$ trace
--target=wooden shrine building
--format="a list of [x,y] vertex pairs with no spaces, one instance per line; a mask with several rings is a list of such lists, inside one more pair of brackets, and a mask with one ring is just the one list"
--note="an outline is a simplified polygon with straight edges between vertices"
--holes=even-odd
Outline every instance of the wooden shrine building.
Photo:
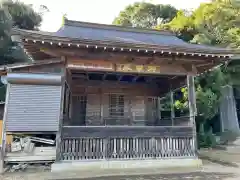
[[[23,45],[29,56],[34,59],[33,63],[5,67],[1,69],[1,73],[6,76],[7,84],[7,93],[4,118],[4,138],[5,134],[23,133],[31,135],[38,134],[52,134],[55,138],[56,164],[71,162],[102,162],[122,162],[152,160],[161,162],[162,159],[181,159],[180,164],[184,159],[197,160],[197,154],[195,122],[196,108],[194,82],[194,77],[212,68],[229,60],[233,53],[229,50],[186,43],[170,32],[145,29],[130,28],[65,20],[64,24],[58,31],[54,33],[13,29],[13,39]],[[189,114],[182,116],[176,116],[172,105],[169,119],[164,117],[161,110],[162,105],[161,99],[168,93],[185,85],[188,87]],[[3,137],[3,155],[8,153],[4,150],[6,144]],[[174,98],[171,94],[171,105]]]

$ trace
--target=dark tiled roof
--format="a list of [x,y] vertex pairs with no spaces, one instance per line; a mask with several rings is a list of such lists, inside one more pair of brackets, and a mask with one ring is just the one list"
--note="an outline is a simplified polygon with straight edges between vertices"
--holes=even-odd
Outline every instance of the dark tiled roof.
[[188,52],[192,53],[215,54],[235,54],[232,49],[228,49],[215,47],[202,45],[192,44],[185,42],[177,37],[172,33],[168,31],[164,31],[126,27],[111,25],[107,25],[75,21],[65,20],[63,26],[56,32],[51,33],[49,32],[30,31],[15,29],[13,33],[19,33],[26,38],[30,37],[39,39],[70,43],[73,42],[97,43],[95,45],[103,44],[106,45],[112,45],[116,47],[121,46],[126,46],[130,48],[139,47],[143,47],[150,50],[151,49],[161,50],[168,49],[171,51]]
[[211,49],[214,50],[227,50],[223,48],[218,48],[210,46],[200,45],[187,43],[182,40],[178,38],[172,33],[168,31],[161,31],[155,30],[124,27],[112,25],[107,25],[91,23],[79,22],[75,21],[65,20],[65,24],[55,33],[52,33],[56,36],[63,37],[84,39],[104,41],[111,41],[115,42],[115,41],[119,42],[120,41],[124,43],[132,43],[149,45],[168,46],[179,46],[185,48],[193,48],[207,50]]

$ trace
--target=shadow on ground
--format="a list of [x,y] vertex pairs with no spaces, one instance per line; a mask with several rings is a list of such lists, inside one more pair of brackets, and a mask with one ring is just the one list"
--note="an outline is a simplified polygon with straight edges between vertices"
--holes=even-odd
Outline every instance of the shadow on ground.
[[[148,175],[144,175],[118,176],[99,177],[91,178],[85,178],[83,179],[90,180],[131,180],[181,180],[185,179],[190,180],[224,180],[230,178],[234,178],[239,179],[233,174],[215,173],[197,172],[195,173],[168,174]],[[79,180],[82,178],[73,178],[75,179],[70,179],[73,180]],[[57,180],[56,178],[55,180]]]

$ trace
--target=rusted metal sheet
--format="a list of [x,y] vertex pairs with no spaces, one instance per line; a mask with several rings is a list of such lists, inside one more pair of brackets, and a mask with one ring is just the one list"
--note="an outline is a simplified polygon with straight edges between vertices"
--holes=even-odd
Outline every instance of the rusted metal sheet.
[[61,75],[47,74],[42,74],[24,73],[8,73],[7,78],[7,82],[11,84],[25,84],[50,85],[61,85],[63,78]]

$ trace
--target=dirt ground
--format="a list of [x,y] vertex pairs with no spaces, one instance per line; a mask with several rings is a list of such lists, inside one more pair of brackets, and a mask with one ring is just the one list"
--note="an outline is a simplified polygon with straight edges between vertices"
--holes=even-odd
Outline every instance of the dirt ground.
[[[91,174],[85,174],[77,172],[66,172],[54,174],[49,172],[35,173],[25,173],[27,172],[6,174],[0,177],[1,180],[58,180],[66,179],[77,180],[83,179],[94,180],[113,180],[111,179],[118,180],[186,180],[184,179],[191,180],[240,180],[240,173],[239,168],[231,167],[215,164],[208,162],[204,162],[204,167],[197,172],[191,172],[187,169],[181,171],[176,173],[172,171],[166,172],[166,169],[163,173],[161,170],[156,169],[152,172],[154,173],[144,172],[141,169],[141,174],[136,175],[136,169],[131,171],[135,171],[135,175],[131,175],[127,172],[121,172],[121,175],[110,176],[100,177],[96,175],[97,171],[92,169]],[[94,176],[96,177],[89,177]]]

